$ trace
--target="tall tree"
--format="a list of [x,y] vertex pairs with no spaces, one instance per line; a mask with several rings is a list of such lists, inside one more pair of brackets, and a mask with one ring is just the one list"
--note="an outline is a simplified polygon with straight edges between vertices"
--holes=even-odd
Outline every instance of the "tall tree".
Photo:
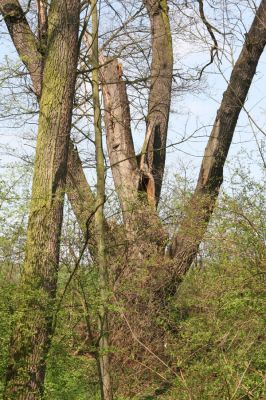
[[[28,26],[23,13],[17,1],[10,1],[2,0],[0,4],[1,9],[12,37],[16,38],[24,62],[28,67],[38,92],[41,93],[39,123],[31,201],[26,248],[26,254],[21,285],[22,298],[15,317],[15,322],[10,347],[10,357],[7,374],[5,393],[5,398],[38,399],[42,397],[44,387],[45,369],[45,362],[52,336],[52,324],[56,291],[64,197],[71,120],[75,87],[78,52],[78,39],[80,4],[79,0],[55,0],[51,2],[49,12],[47,42],[42,61],[40,53],[36,53],[36,58],[30,59],[33,49],[36,45],[36,40],[31,34],[27,35]],[[41,66],[43,62],[43,81],[42,86],[38,72]]]
[[[168,12],[167,1],[161,0],[148,0],[143,2],[150,20],[152,57],[150,68],[150,82],[146,132],[144,142],[140,156],[135,154],[130,123],[131,119],[126,83],[123,78],[121,66],[117,59],[102,59],[99,68],[103,93],[106,131],[108,152],[116,191],[117,191],[127,231],[134,232],[129,237],[135,239],[140,229],[137,225],[142,223],[141,229],[146,228],[154,219],[159,220],[155,210],[159,201],[165,163],[166,144],[170,106],[173,69],[173,58],[171,32]],[[223,178],[223,169],[232,140],[239,114],[244,104],[261,55],[266,43],[266,0],[262,0],[250,29],[246,36],[242,51],[234,67],[215,120],[202,163],[196,189],[186,208],[186,212],[178,227],[177,233],[169,247],[169,251],[162,261],[162,267],[165,271],[163,285],[160,281],[159,295],[162,299],[175,292],[183,276],[192,264],[205,233],[219,193]],[[40,60],[41,55],[39,42],[32,34],[17,1],[12,0],[0,2],[16,5],[13,11],[19,12],[19,18],[10,17],[2,6],[1,9],[13,40],[22,60],[30,72],[36,94],[40,94],[42,83],[42,64]],[[70,142],[68,164],[67,193],[86,241],[88,235],[86,222],[94,208],[95,199],[86,180],[78,153]],[[164,240],[156,240],[162,255],[165,245]],[[136,218],[135,206],[143,208]],[[150,282],[151,291],[155,287],[158,296],[157,286]],[[145,243],[141,258],[145,258]],[[154,274],[151,279],[159,279]],[[158,235],[154,228],[153,236]],[[168,263],[170,255],[172,262]],[[200,1],[201,11],[203,3]]]

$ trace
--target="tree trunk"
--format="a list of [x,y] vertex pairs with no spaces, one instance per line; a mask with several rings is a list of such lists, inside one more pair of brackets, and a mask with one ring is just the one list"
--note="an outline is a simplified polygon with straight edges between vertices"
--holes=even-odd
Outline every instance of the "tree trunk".
[[141,158],[140,167],[142,175],[141,186],[147,193],[149,203],[155,207],[157,207],[160,197],[161,190],[164,172],[166,152],[166,144],[170,109],[173,72],[173,54],[171,30],[169,21],[167,0],[145,0],[144,2],[149,13],[152,36],[152,53],[151,76],[151,81],[149,97],[146,135]]
[[26,257],[23,272],[21,287],[22,298],[15,316],[15,324],[11,341],[10,357],[7,374],[5,393],[5,399],[38,399],[42,398],[44,388],[45,368],[46,357],[49,349],[52,333],[52,323],[56,291],[64,195],[70,130],[76,74],[78,51],[78,37],[80,5],[78,0],[53,0],[50,7],[47,51],[44,67],[38,133],[31,202],[26,247]]

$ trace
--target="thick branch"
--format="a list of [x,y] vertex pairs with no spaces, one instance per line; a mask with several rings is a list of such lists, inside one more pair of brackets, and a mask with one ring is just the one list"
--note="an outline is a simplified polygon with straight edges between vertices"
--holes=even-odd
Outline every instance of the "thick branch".
[[30,74],[36,96],[40,97],[41,93],[42,79],[42,69],[43,59],[42,55],[39,51],[38,42],[37,38],[33,34],[31,30],[18,0],[0,0],[0,11],[3,16],[11,37],[18,52],[20,58],[27,68]]
[[195,192],[187,209],[187,213],[180,225],[178,233],[173,242],[170,251],[170,255],[177,258],[176,265],[176,270],[172,281],[186,273],[194,259],[207,228],[207,225],[211,217],[219,192],[223,179],[223,172],[224,166],[231,143],[239,115],[245,101],[261,55],[266,44],[266,0],[262,0],[250,29],[246,36],[242,51],[233,69],[228,86],[223,96],[205,152],[201,167]]
[[[148,197],[149,203],[157,205],[159,200],[164,172],[166,150],[165,150],[167,135],[170,108],[173,68],[173,53],[171,31],[168,12],[167,0],[145,0],[144,2],[148,11],[151,25],[152,39],[152,49],[151,82],[148,109],[146,139],[142,151],[141,169],[144,176],[142,189],[148,192]],[[154,190],[150,189],[154,186]]]
[[85,238],[87,238],[89,234],[89,228],[88,223],[91,217],[95,210],[95,199],[83,170],[81,161],[77,150],[71,141],[69,145],[69,150],[67,170],[66,190],[68,198],[71,204],[73,210],[77,219],[79,226]]

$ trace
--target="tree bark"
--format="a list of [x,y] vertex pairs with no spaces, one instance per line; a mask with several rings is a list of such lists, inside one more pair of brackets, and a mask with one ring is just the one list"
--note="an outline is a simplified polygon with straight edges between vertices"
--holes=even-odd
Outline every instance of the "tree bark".
[[223,179],[223,171],[228,152],[230,147],[239,115],[244,105],[250,87],[261,55],[266,45],[266,0],[262,0],[250,29],[246,35],[244,45],[237,61],[233,68],[227,89],[224,93],[220,108],[218,109],[217,114],[213,127],[205,152],[199,174],[197,185],[195,191],[187,208],[186,214],[179,226],[178,232],[171,245],[169,254],[172,258],[176,258],[175,270],[168,284],[172,291],[174,291],[179,282],[181,277],[185,274],[191,265],[198,251],[199,246],[203,239],[209,221],[213,212]]
[[69,149],[67,169],[66,190],[67,195],[80,228],[83,234],[84,238],[88,243],[89,248],[91,255],[95,254],[95,242],[93,224],[93,217],[96,208],[95,197],[89,185],[82,166],[82,162],[79,157],[78,150],[74,147],[73,142],[70,141],[69,145]]
[[[50,7],[47,49],[44,66],[43,79],[35,163],[26,246],[26,257],[22,276],[21,291],[23,295],[15,316],[15,324],[12,336],[4,399],[10,399],[14,398],[23,400],[42,398],[44,388],[45,368],[45,361],[51,341],[54,306],[56,292],[61,232],[69,140],[76,75],[78,52],[78,39],[80,4],[79,0],[53,0]],[[38,89],[40,79],[32,71]],[[25,31],[28,27],[23,15],[22,20]],[[18,26],[14,26],[12,32],[21,25],[19,19]],[[1,12],[6,11],[1,1]],[[29,61],[29,67],[31,72],[33,67]]]

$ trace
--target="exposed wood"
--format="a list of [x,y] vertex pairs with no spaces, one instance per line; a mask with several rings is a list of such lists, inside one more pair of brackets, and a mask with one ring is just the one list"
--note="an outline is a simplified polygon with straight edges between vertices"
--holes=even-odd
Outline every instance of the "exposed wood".
[[48,20],[47,10],[48,10],[47,0],[37,0],[38,18],[38,33],[40,46],[40,50],[43,54],[45,52],[47,43]]
[[[102,88],[104,107],[104,118],[108,153],[112,171],[115,186],[120,202],[125,223],[130,225],[131,215],[137,199],[137,191],[139,183],[139,171],[134,146],[131,129],[131,122],[130,109],[126,85],[122,77],[123,73],[122,65],[117,59],[105,57],[104,54],[99,54],[99,74]],[[92,47],[92,36],[85,31],[84,40],[90,55]]]
[[137,191],[146,193],[148,202],[154,211],[159,201],[165,163],[166,143],[170,107],[173,67],[173,52],[167,2],[166,0],[156,1],[149,0],[144,2],[148,12],[151,24],[152,42],[151,82],[150,89],[147,122],[147,129],[141,156],[140,168],[138,168],[132,137],[130,122],[130,113],[125,81],[122,80],[121,66],[116,59],[112,61],[105,59],[105,65],[102,69],[105,117],[108,151],[115,185],[120,201],[126,223],[130,217],[129,211],[133,208],[137,198]]
[[127,96],[126,85],[120,73],[121,69],[117,60],[111,61],[105,58],[105,65],[102,69],[103,97],[104,101],[104,113],[108,151],[114,181],[116,190],[119,197],[124,216],[124,219],[127,223],[137,198],[137,193],[139,178],[139,174],[137,162],[135,154],[131,130],[131,122],[128,97]]

